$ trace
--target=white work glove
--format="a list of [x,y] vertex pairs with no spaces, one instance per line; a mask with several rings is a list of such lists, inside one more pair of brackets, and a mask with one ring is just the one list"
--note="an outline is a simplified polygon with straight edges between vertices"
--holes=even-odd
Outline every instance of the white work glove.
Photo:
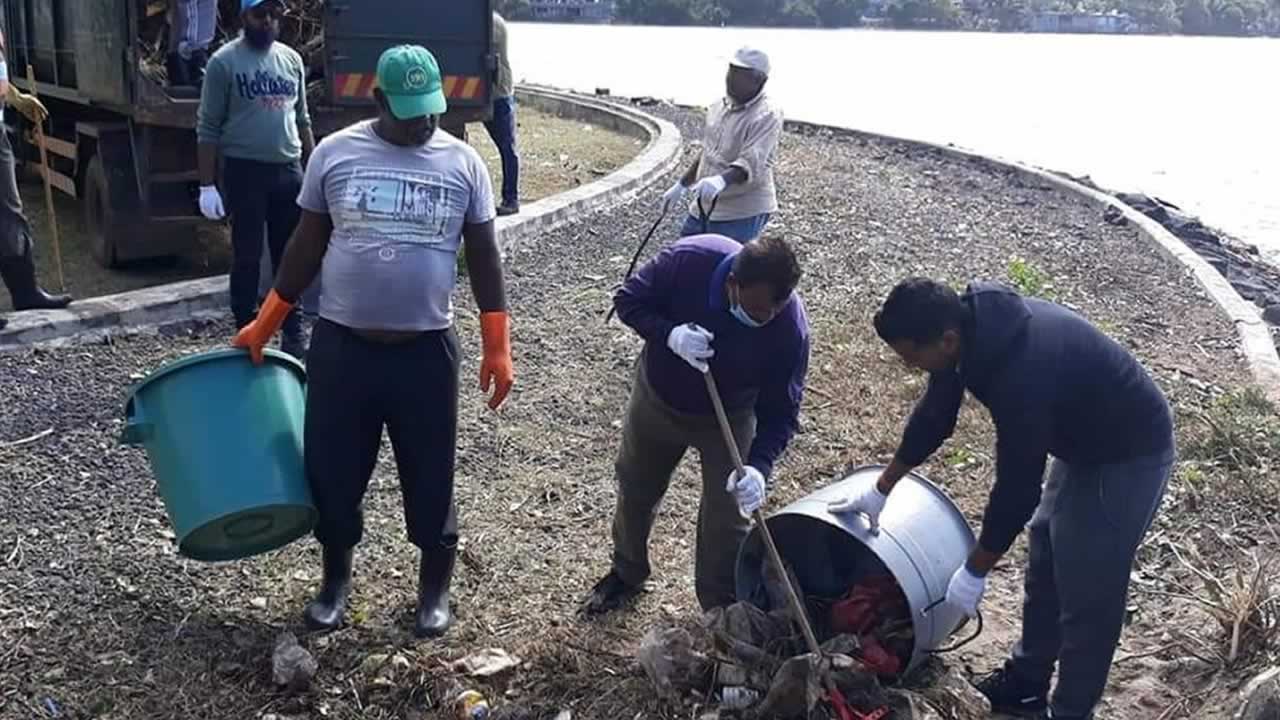
[[714,199],[726,189],[727,185],[727,181],[720,175],[714,175],[702,179],[693,185],[690,191],[698,195],[699,199],[708,202]]
[[986,586],[986,576],[980,577],[973,573],[963,564],[952,576],[946,594],[947,603],[961,610],[971,618],[975,618]]
[[828,504],[828,511],[835,514],[852,513],[858,513],[867,517],[872,529],[878,529],[879,518],[887,502],[887,496],[878,489],[877,483],[872,482],[859,488],[849,495],[839,500],[833,501]]
[[726,490],[734,495],[742,514],[748,517],[763,505],[766,493],[765,481],[762,473],[754,467],[748,466],[744,468],[746,473],[740,477],[737,470],[731,472],[726,485]]
[[681,203],[690,189],[686,187],[680,182],[676,182],[672,187],[665,192],[662,197],[664,204],[670,203],[675,204]]
[[705,373],[709,371],[709,366],[707,360],[714,356],[714,351],[710,345],[715,336],[709,331],[695,324],[677,325],[670,333],[667,339],[667,344],[671,351],[700,372]]
[[223,219],[226,215],[222,198],[216,186],[201,186],[200,191],[199,205],[202,213],[207,219],[214,220],[218,220]]

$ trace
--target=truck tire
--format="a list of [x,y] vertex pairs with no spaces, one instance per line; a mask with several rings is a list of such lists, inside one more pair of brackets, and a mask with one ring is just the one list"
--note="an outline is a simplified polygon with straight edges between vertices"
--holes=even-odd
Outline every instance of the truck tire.
[[95,154],[85,171],[82,207],[85,226],[92,256],[103,268],[112,269],[120,267],[119,254],[121,228],[117,222],[111,202],[108,182],[101,156]]

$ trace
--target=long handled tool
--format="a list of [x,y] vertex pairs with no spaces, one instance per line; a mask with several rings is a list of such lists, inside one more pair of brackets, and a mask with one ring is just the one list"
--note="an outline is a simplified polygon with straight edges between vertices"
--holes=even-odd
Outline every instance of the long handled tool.
[[[661,213],[641,242],[634,255],[623,279],[623,283],[630,277],[641,255],[657,229],[665,219],[668,213],[670,205],[670,201],[665,201],[662,207]],[[611,320],[617,308],[611,308],[606,317],[605,325]]]
[[[41,157],[42,173],[44,180],[47,213],[51,229],[60,290],[65,291],[66,287],[60,250],[60,239],[52,192],[51,177],[47,154],[46,142],[42,122],[34,122],[35,130]],[[27,64],[27,78],[30,89],[34,97],[36,89],[35,74],[32,66]]]
[[[822,652],[800,599],[792,584],[783,561],[770,532],[762,509],[756,509],[754,519],[766,546],[769,557],[774,564],[785,588],[788,601],[796,621],[800,626],[808,648],[818,662],[822,660]],[[739,476],[745,475],[745,468],[726,413],[712,373],[708,370],[704,375],[708,392],[710,396],[728,449]],[[841,720],[859,720],[860,716],[854,712],[828,672],[822,672],[822,677],[832,704]]]

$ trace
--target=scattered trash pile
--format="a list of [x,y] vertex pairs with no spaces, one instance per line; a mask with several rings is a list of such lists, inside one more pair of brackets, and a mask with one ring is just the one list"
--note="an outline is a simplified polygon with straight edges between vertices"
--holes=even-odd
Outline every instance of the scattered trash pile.
[[[702,718],[772,718],[841,719],[826,696],[823,677],[828,673],[853,710],[852,720],[947,718],[985,718],[990,711],[986,701],[959,673],[948,671],[939,659],[933,659],[913,675],[911,688],[893,686],[909,663],[915,641],[907,602],[896,582],[887,572],[866,575],[851,586],[844,596],[833,601],[803,598],[822,648],[821,659],[807,652],[802,636],[787,607],[775,573],[764,570],[771,611],[746,601],[708,611],[694,630],[679,627],[653,628],[643,639],[636,658],[660,695],[672,701],[684,697],[715,698],[719,708]],[[803,588],[789,568],[797,592]]]
[[[323,20],[325,0],[283,0],[285,11],[281,26],[281,41],[299,51],[312,75],[308,87],[310,96],[315,81],[322,80],[322,64],[324,44]],[[167,84],[165,58],[169,50],[170,0],[149,0],[146,4],[146,12],[140,23],[138,39],[142,72],[155,82],[163,86]],[[218,26],[213,43],[209,50],[210,54],[238,34],[240,10],[240,0],[218,0],[219,15]]]

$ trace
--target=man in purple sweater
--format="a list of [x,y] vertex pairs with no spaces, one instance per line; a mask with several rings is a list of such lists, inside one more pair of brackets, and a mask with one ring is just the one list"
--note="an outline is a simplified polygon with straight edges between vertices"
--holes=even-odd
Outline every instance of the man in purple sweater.
[[[639,361],[615,467],[618,490],[612,533],[614,547],[610,572],[596,584],[583,609],[591,616],[617,609],[635,596],[650,573],[647,543],[659,503],[682,456],[691,447],[698,449],[702,467],[702,493],[698,519],[695,580],[697,598],[704,610],[734,602],[734,566],[739,545],[750,529],[749,516],[763,504],[767,477],[796,430],[809,356],[809,331],[802,301],[794,291],[802,273],[792,249],[782,239],[766,237],[743,244],[719,235],[697,235],[672,244],[630,278],[614,298],[619,318],[646,340]],[[702,374],[713,371],[740,451],[749,466],[740,478],[726,448]]]

